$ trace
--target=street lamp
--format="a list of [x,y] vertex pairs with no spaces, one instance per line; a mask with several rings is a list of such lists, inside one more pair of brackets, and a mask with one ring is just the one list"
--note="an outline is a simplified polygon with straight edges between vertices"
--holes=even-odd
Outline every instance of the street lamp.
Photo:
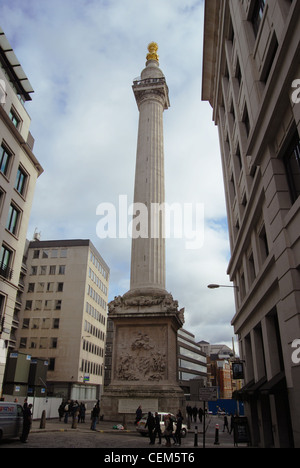
[[238,290],[239,289],[238,286],[232,285],[225,285],[213,284],[209,284],[207,287],[210,289],[214,289],[222,287],[235,288]]

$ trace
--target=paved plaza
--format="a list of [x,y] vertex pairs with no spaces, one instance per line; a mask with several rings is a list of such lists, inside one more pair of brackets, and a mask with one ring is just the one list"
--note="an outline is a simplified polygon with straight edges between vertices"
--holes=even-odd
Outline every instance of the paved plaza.
[[[223,432],[223,418],[216,416],[209,416],[206,420],[206,430],[205,437],[203,440],[203,425],[199,422],[195,425],[193,422],[187,436],[182,439],[181,447],[174,446],[170,449],[166,447],[163,438],[161,446],[157,443],[153,446],[149,447],[149,438],[140,436],[132,422],[128,422],[125,429],[115,429],[114,427],[123,422],[100,421],[97,425],[96,431],[90,430],[90,421],[88,418],[85,423],[78,423],[76,428],[72,427],[72,419],[67,424],[57,419],[47,420],[44,428],[40,429],[40,421],[34,421],[29,435],[28,441],[25,445],[17,439],[0,442],[0,448],[80,448],[125,449],[144,449],[161,452],[174,450],[183,456],[183,453],[194,453],[203,448],[205,442],[205,448],[245,448],[248,444],[241,444],[237,447],[234,447],[233,434],[229,434],[227,431]],[[219,426],[218,437],[216,440],[216,425]]]

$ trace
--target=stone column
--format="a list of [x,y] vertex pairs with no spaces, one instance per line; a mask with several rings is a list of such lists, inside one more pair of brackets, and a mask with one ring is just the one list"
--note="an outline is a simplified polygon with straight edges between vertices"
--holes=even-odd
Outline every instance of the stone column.
[[[163,111],[169,107],[168,89],[165,78],[159,67],[158,58],[155,50],[147,56],[146,68],[142,72],[140,78],[134,81],[133,89],[139,111],[139,119],[134,196],[134,204],[142,204],[141,210],[136,213],[136,221],[141,221],[145,229],[139,238],[133,235],[132,243],[131,266],[131,277],[130,290],[153,288],[165,291],[165,250],[164,217],[163,205],[165,201],[164,172],[163,115]],[[137,209],[141,205],[135,205]]]

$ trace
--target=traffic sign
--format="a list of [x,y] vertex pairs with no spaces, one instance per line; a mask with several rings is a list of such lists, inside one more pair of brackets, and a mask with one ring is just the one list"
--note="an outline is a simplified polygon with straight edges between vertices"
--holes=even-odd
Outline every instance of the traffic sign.
[[199,401],[210,401],[217,400],[218,398],[217,391],[217,387],[201,387],[203,388],[199,388]]

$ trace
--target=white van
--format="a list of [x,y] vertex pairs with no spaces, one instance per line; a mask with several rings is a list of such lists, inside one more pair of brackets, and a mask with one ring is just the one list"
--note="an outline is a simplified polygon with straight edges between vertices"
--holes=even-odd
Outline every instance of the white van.
[[2,438],[3,439],[13,438],[21,436],[23,427],[23,410],[21,405],[17,403],[9,402],[4,402],[0,401],[0,442]]

